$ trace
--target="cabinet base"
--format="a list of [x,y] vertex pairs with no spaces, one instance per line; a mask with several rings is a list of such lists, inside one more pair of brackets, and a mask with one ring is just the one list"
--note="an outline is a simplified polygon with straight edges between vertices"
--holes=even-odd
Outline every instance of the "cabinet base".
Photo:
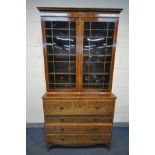
[[67,147],[65,148],[70,147],[78,148],[85,147],[98,147],[96,146],[102,147],[107,149],[107,151],[111,151],[111,143],[102,144],[98,144],[94,145],[96,144],[90,145],[70,145],[64,144],[66,145],[60,145],[52,144],[48,143],[46,146],[46,150],[49,151],[54,147]]

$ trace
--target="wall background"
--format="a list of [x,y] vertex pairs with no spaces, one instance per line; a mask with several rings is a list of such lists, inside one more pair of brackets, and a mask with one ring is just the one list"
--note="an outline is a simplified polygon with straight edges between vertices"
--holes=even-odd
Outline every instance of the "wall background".
[[40,16],[39,12],[35,7],[46,7],[44,6],[53,7],[80,7],[113,8],[123,8],[124,10],[120,15],[120,19],[118,33],[117,47],[116,49],[115,64],[113,80],[113,93],[117,96],[115,113],[114,122],[129,122],[129,13],[128,0],[110,0],[106,1],[102,0],[70,0],[66,1],[62,0],[27,0],[26,23],[27,31],[26,29],[27,36],[26,49],[27,47],[26,59],[27,63],[26,68],[27,73],[26,82],[27,87],[26,94],[26,123],[37,122],[44,122],[43,115],[43,110],[41,97],[45,93],[46,87],[45,89],[44,67],[42,41],[41,31]]

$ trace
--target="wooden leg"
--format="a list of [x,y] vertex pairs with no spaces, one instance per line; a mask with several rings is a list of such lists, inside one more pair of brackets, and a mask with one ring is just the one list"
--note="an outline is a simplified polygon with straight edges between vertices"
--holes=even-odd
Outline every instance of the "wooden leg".
[[111,151],[111,143],[108,143],[107,146],[107,150],[110,151]]

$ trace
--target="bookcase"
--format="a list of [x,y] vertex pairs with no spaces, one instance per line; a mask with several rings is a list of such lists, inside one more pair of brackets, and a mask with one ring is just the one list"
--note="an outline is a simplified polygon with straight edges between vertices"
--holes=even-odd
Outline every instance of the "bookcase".
[[107,9],[99,8],[61,8],[39,7],[41,22],[43,46],[45,70],[46,88],[46,92],[43,97],[43,103],[45,126],[45,137],[48,148],[53,145],[82,146],[102,144],[106,144],[109,149],[111,147],[112,139],[112,130],[116,96],[112,92],[112,85],[114,64],[116,47],[118,26],[119,20],[119,15],[122,9],[106,8]]

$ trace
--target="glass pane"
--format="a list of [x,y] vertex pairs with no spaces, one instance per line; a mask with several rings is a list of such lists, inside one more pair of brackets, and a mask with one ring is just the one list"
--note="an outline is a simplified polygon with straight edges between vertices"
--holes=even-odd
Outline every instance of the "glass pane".
[[110,70],[112,58],[113,40],[115,23],[113,22],[85,22],[84,25],[84,31],[83,50],[83,86],[84,88],[103,89],[109,89],[110,74]]
[[84,25],[84,29],[90,29],[90,22],[85,22]]
[[75,73],[76,71],[76,63],[74,62],[75,63],[70,62],[70,71],[71,73]]
[[70,78],[71,83],[74,84],[72,83],[76,84],[76,75],[71,75]]
[[69,22],[67,21],[53,21],[52,24],[52,28],[61,28],[68,29],[69,27]]
[[54,76],[55,75],[51,74],[49,76],[49,83],[54,83]]
[[112,64],[108,63],[105,63],[105,73],[111,74],[110,73],[110,65]]
[[51,21],[45,21],[45,28],[51,28]]
[[53,54],[53,46],[51,45],[46,44],[46,49],[48,54]]
[[76,86],[76,22],[72,21],[45,21],[45,25],[46,43],[47,56],[48,66],[48,70],[49,88],[52,89],[75,88]]
[[[62,30],[54,29],[53,32],[53,36],[57,38],[58,40],[60,36],[62,39],[63,37],[67,37],[68,39],[69,35],[69,30]],[[62,40],[61,38],[60,40]]]
[[101,56],[103,55],[99,56],[90,56],[90,61],[96,63],[94,62],[101,63],[105,61],[105,56]]
[[56,73],[55,78],[55,83],[68,83],[69,81],[68,75],[67,74],[65,75],[57,75]]
[[76,22],[70,22],[70,27],[71,29],[75,29],[76,27]]
[[108,33],[108,37],[113,37],[114,35],[114,30],[109,30]]
[[90,74],[90,83],[95,83],[95,84],[99,83],[103,83],[103,75],[100,75]]
[[115,23],[113,22],[109,22],[109,29],[114,29]]
[[83,66],[83,73],[88,73],[89,65],[89,63],[85,63],[84,61]]
[[47,29],[45,30],[46,32],[46,36],[52,37],[50,36],[52,36],[52,32],[51,29]]
[[92,22],[91,25],[91,29],[107,29],[107,23],[105,22]]
[[66,73],[70,72],[69,71],[69,63],[67,62],[68,63],[64,62],[54,62],[55,72]]
[[96,38],[105,38],[107,35],[107,30],[91,30],[91,37]]
[[104,69],[104,63],[90,63],[89,66],[89,72],[98,73],[103,73]]
[[69,47],[70,49],[70,54],[76,54],[76,38],[71,38]]

